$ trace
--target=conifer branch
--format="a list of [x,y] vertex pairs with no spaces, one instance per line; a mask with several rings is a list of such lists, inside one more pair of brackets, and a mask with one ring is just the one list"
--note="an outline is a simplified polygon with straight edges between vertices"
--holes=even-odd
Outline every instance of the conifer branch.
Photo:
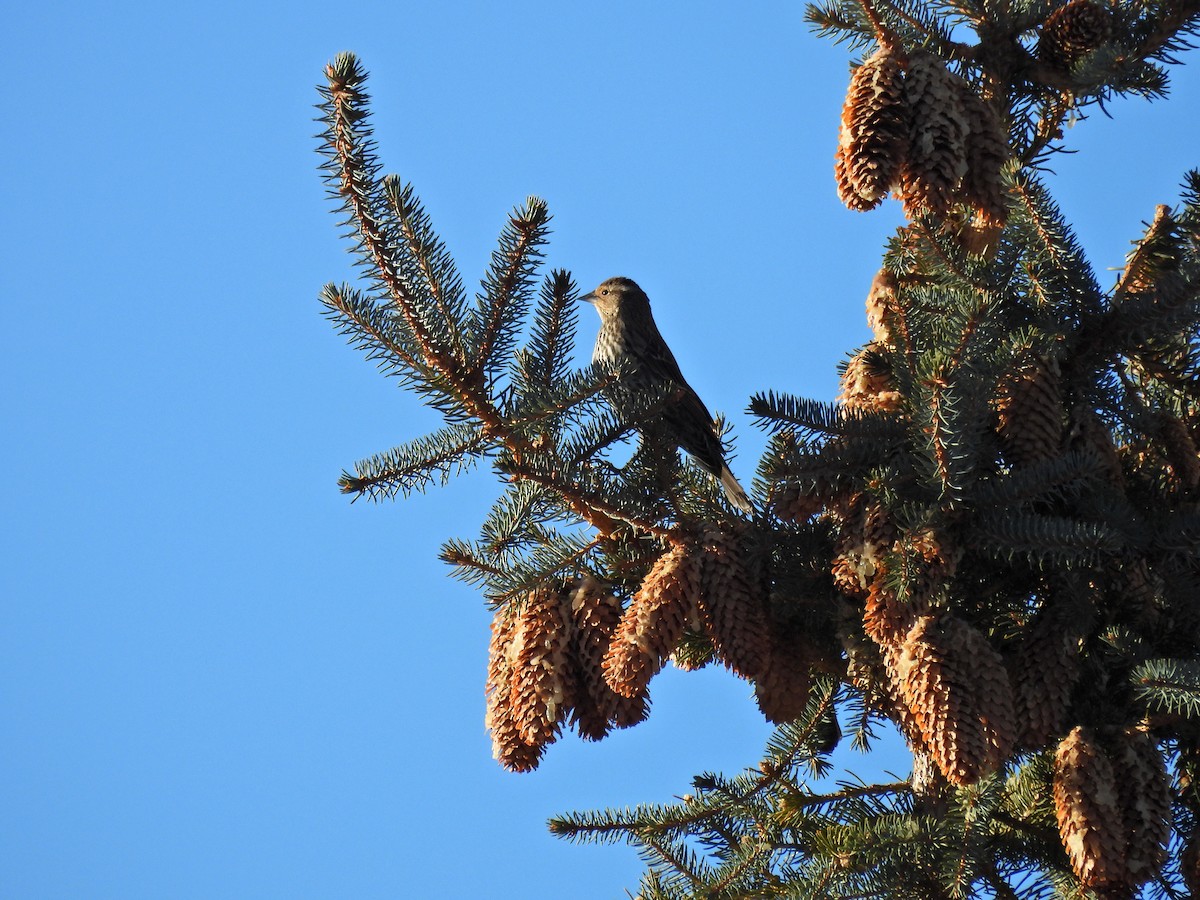
[[331,101],[329,142],[340,178],[339,192],[355,220],[362,245],[374,271],[385,285],[421,350],[427,364],[444,375],[454,369],[453,360],[432,334],[393,256],[393,242],[386,223],[378,217],[380,187],[375,180],[377,165],[359,136],[357,126],[364,118],[367,98],[361,87],[366,77],[353,54],[341,54],[326,70],[329,97]]
[[837,791],[818,794],[801,794],[790,796],[786,801],[788,810],[797,811],[819,806],[838,804],[846,800],[886,794],[911,793],[913,785],[908,781],[871,784],[848,784],[841,787]]
[[475,358],[469,373],[469,380],[473,383],[483,380],[494,359],[514,337],[515,331],[528,303],[526,296],[537,264],[541,258],[540,248],[546,241],[550,216],[545,202],[536,197],[529,197],[525,204],[511,214],[501,237],[500,248],[494,253],[484,283],[485,292],[472,318],[473,349]]
[[770,391],[765,394],[755,394],[751,399],[749,411],[757,417],[759,426],[772,431],[790,428],[798,429],[803,433],[817,433],[827,435],[850,437],[874,438],[894,437],[902,433],[902,426],[896,417],[887,414],[845,410],[840,404],[820,402]]
[[1151,709],[1192,718],[1200,718],[1200,664],[1196,660],[1166,659],[1152,659],[1142,663],[1133,670],[1130,677],[1138,692],[1139,699]]
[[484,453],[489,444],[473,422],[455,425],[382,454],[371,457],[356,464],[354,475],[344,471],[338,482],[341,492],[368,496],[374,500],[393,497],[398,493],[405,495],[422,490],[438,478],[445,485],[452,475],[463,472]]
[[528,465],[513,461],[502,468],[515,478],[526,480],[553,491],[560,496],[567,509],[595,528],[604,536],[611,535],[620,528],[619,523],[625,523],[642,532],[674,545],[681,544],[685,539],[679,526],[665,527],[635,515],[609,502],[599,493],[580,486],[551,472],[543,471]]
[[458,367],[467,364],[460,326],[463,310],[462,284],[453,261],[441,240],[434,233],[430,221],[416,196],[411,184],[402,184],[396,176],[388,175],[382,181],[383,191],[408,248],[407,259],[411,260],[416,271],[430,292],[431,302],[448,334],[449,351]]

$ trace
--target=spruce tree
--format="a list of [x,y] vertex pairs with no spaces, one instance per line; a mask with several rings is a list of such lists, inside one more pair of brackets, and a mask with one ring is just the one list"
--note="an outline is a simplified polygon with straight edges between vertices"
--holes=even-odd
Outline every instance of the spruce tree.
[[[846,207],[866,211],[894,197],[907,220],[888,241],[866,305],[874,340],[850,354],[833,403],[767,390],[748,404],[770,438],[753,486],[754,516],[730,506],[715,479],[679,455],[640,451],[618,468],[613,451],[670,399],[668,390],[626,400],[615,414],[604,393],[621,374],[571,366],[578,291],[567,271],[540,271],[550,214],[536,197],[513,211],[473,298],[410,185],[383,173],[371,140],[364,67],[349,53],[329,64],[321,94],[323,171],[364,271],[361,284],[326,285],[320,298],[332,323],[386,373],[397,376],[445,419],[441,429],[364,460],[339,480],[344,493],[380,500],[423,490],[479,464],[492,467],[503,489],[472,539],[447,539],[441,556],[495,610],[487,678],[487,721],[500,765],[528,772],[566,729],[592,741],[646,719],[650,681],[669,662],[688,670],[716,661],[753,684],[761,712],[778,727],[760,764],[734,776],[701,774],[680,803],[560,815],[549,827],[570,840],[632,842],[648,862],[638,897],[1185,898],[1200,886],[1200,171],[1182,173],[1182,193],[1130,230],[1132,249],[1114,284],[1104,284],[1053,201],[1047,159],[1067,147],[1064,125],[1129,94],[1153,100],[1166,94],[1168,68],[1200,28],[1200,0],[953,0],[830,0],[807,7],[811,25],[856,53],[832,173]],[[883,722],[897,727],[913,753],[912,776],[902,782],[828,784],[829,754],[842,739],[866,745]]]

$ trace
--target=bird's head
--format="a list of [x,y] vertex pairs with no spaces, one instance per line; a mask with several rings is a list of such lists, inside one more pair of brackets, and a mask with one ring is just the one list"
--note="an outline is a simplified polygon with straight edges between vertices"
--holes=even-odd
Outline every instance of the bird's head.
[[579,298],[582,301],[592,303],[603,319],[624,314],[634,313],[649,309],[649,302],[647,296],[633,280],[623,277],[614,277],[604,281],[593,291]]

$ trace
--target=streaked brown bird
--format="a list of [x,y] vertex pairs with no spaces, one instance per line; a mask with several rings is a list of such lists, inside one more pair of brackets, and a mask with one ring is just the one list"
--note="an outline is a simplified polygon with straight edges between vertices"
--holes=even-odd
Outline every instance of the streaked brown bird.
[[633,422],[645,436],[648,431],[684,450],[703,468],[719,480],[730,502],[747,513],[754,512],[750,500],[724,459],[724,450],[708,409],[684,378],[674,357],[655,324],[647,295],[633,280],[622,277],[606,279],[593,291],[579,299],[593,304],[600,316],[601,324],[593,354],[593,363],[619,377],[617,386],[606,395],[618,414],[625,415],[632,404],[622,400],[668,388],[672,396],[663,408],[640,422]]

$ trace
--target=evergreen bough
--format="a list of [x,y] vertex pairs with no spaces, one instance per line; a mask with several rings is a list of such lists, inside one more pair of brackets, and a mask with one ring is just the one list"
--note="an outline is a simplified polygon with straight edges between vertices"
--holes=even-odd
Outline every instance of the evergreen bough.
[[[382,172],[369,127],[365,70],[350,53],[328,65],[321,97],[323,171],[365,275],[359,285],[326,285],[320,299],[338,331],[445,418],[442,428],[362,461],[339,479],[343,492],[378,500],[424,490],[479,464],[492,467],[504,486],[474,540],[448,539],[441,555],[494,609],[487,719],[501,764],[528,771],[566,726],[593,740],[646,718],[648,681],[669,659],[687,670],[718,660],[754,684],[761,710],[779,726],[759,765],[733,777],[703,773],[680,803],[561,815],[549,827],[568,840],[632,842],[647,863],[639,898],[862,897],[917,898],[1186,897],[1200,886],[1200,171],[1186,172],[1178,204],[1156,207],[1113,286],[1102,285],[1044,181],[1046,159],[1064,148],[1063,125],[1122,96],[1163,97],[1170,66],[1200,28],[1200,1],[830,0],[807,7],[815,31],[862,53],[845,105],[834,178],[848,208],[869,210],[890,194],[903,202],[907,220],[888,243],[867,304],[874,339],[849,357],[834,404],[765,390],[749,406],[771,437],[758,471],[752,520],[732,509],[703,470],[649,448],[618,469],[608,454],[671,397],[646,396],[620,420],[602,397],[615,375],[571,367],[578,290],[566,271],[541,272],[551,215],[537,197],[513,210],[473,298],[410,185]],[[914,753],[913,775],[903,782],[830,784],[829,754],[844,737],[866,748],[882,722],[895,724]]]

